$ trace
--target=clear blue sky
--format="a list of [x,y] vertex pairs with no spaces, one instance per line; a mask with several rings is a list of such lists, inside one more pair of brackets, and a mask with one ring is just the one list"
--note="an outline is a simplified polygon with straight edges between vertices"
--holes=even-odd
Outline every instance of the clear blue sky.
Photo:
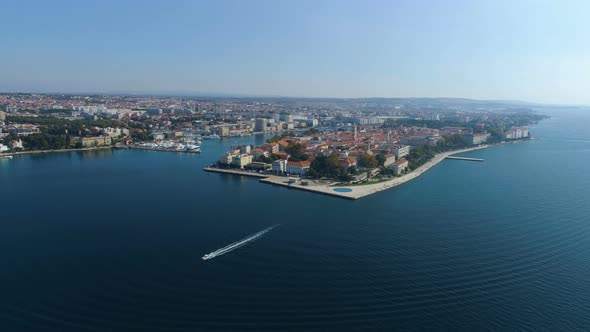
[[323,97],[462,97],[482,99],[513,99],[557,103],[590,103],[590,1],[419,0],[407,1],[320,1],[285,0],[205,1],[116,1],[104,0],[48,1],[2,0],[0,4],[0,91],[95,92],[184,92]]

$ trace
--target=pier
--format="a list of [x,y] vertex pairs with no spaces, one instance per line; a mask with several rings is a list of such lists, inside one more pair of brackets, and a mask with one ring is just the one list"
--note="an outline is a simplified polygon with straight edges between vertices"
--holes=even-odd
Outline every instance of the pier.
[[229,174],[244,176],[260,178],[266,178],[270,176],[267,174],[263,174],[250,171],[241,170],[235,169],[225,169],[213,167],[206,167],[205,166],[204,171],[211,172]]
[[451,156],[447,156],[446,159],[457,160],[469,161],[482,162],[484,161],[484,159],[476,158],[461,157]]

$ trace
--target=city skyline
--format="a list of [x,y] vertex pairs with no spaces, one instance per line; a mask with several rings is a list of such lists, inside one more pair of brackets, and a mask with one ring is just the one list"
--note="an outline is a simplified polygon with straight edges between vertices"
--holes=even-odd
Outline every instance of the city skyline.
[[290,3],[221,1],[213,3],[176,2],[171,6],[155,2],[107,2],[84,4],[68,1],[51,2],[26,1],[2,4],[6,17],[0,24],[2,30],[11,32],[4,37],[4,50],[0,56],[0,92],[183,94],[204,95],[357,98],[384,97],[459,97],[481,100],[512,100],[556,104],[590,104],[590,99],[584,91],[590,80],[590,47],[582,42],[590,24],[584,17],[590,5],[579,0],[560,3],[521,1],[514,3],[503,1],[470,3],[466,1],[442,2],[373,1],[369,3],[323,1]]

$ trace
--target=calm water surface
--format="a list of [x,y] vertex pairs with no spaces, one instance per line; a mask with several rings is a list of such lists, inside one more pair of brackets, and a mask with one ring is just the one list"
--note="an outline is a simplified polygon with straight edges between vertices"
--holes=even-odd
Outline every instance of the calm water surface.
[[[202,155],[133,151],[101,151],[21,156],[0,162],[0,331],[190,331],[201,330],[383,330],[590,330],[590,141],[590,114],[555,110],[552,118],[531,129],[538,140],[473,152],[466,155],[487,160],[483,163],[446,161],[408,184],[354,202],[260,183],[255,179],[205,173],[201,170],[234,143],[263,143],[263,137],[204,142]],[[274,224],[282,224],[254,242],[217,258],[202,262],[201,256]]]

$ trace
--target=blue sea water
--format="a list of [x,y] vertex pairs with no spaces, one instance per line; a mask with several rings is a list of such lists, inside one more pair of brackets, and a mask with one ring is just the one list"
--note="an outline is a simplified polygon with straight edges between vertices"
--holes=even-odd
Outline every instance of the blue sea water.
[[[447,160],[407,184],[355,201],[351,201],[259,183],[256,179],[202,172],[202,168],[217,159],[224,150],[238,143],[263,143],[264,136],[204,142],[202,155],[139,151],[93,151],[20,156],[0,162],[0,331],[167,331],[234,330],[549,330],[572,331],[590,329],[590,129],[590,111],[553,110],[549,119],[530,129],[537,140],[471,152],[467,156],[486,159],[483,163]],[[282,225],[247,245],[205,262],[200,257],[277,223]]]

